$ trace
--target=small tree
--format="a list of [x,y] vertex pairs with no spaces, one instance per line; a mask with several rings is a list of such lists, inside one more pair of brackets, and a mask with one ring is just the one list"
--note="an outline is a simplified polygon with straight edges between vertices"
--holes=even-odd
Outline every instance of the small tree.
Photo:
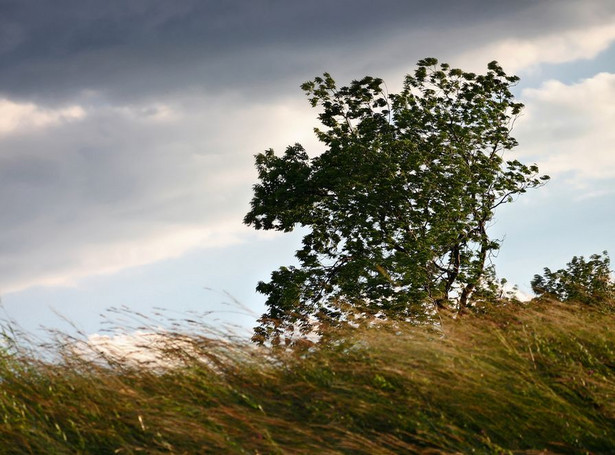
[[615,300],[615,284],[612,278],[610,266],[610,260],[606,250],[601,254],[594,254],[586,261],[583,256],[574,256],[564,269],[552,271],[548,268],[544,268],[544,276],[536,274],[531,282],[532,289],[539,297],[546,296],[551,296],[563,302],[574,301],[589,304]]
[[301,225],[309,230],[296,254],[300,267],[283,267],[273,272],[269,283],[260,282],[256,289],[267,296],[268,311],[261,319],[254,338],[278,343],[285,332],[311,332],[315,322],[331,324],[366,316],[417,318],[429,311],[453,305],[462,308],[468,305],[474,291],[489,279],[488,257],[500,244],[488,236],[487,228],[497,206],[513,201],[513,197],[543,183],[548,177],[538,177],[538,167],[525,165],[516,160],[505,161],[501,155],[518,144],[509,132],[523,105],[514,101],[510,88],[519,78],[507,75],[496,62],[489,63],[487,74],[479,75],[454,69],[431,58],[419,61],[415,73],[406,77],[402,92],[387,95],[382,79],[366,77],[340,89],[328,73],[302,85],[312,106],[321,108],[322,129],[316,129],[317,138],[326,146],[326,152],[311,158],[299,143],[288,147],[282,157],[269,150],[256,156],[259,183],[254,186],[254,196],[244,222],[258,229],[273,229],[288,232]]

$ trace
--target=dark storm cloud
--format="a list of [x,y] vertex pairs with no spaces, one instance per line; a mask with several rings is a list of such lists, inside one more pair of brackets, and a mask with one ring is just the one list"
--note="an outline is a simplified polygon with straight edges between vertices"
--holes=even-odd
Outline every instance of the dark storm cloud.
[[[0,92],[12,98],[31,98],[50,101],[73,97],[83,90],[94,90],[113,97],[130,98],[195,87],[234,88],[259,87],[309,69],[325,53],[337,50],[358,54],[380,39],[401,30],[438,28],[444,30],[511,14],[534,2],[528,1],[495,1],[469,0],[456,2],[391,0],[377,2],[370,0],[306,1],[238,0],[212,1],[120,0],[59,0],[53,1],[18,0],[0,2]],[[419,43],[406,43],[416,48]]]

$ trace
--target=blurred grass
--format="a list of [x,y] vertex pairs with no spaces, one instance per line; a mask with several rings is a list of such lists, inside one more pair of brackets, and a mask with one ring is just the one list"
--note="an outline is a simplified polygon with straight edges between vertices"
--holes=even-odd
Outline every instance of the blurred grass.
[[320,343],[275,350],[254,346],[248,342],[211,333],[160,332],[136,348],[141,355],[121,357],[84,341],[59,337],[48,346],[27,345],[9,324],[3,328],[4,340],[0,354],[0,454],[183,454],[206,453],[241,454],[299,454],[496,453],[615,453],[615,311],[613,305],[587,306],[544,301],[527,305],[511,304],[482,309],[481,313],[443,320],[439,328],[387,323],[352,331],[331,333]]

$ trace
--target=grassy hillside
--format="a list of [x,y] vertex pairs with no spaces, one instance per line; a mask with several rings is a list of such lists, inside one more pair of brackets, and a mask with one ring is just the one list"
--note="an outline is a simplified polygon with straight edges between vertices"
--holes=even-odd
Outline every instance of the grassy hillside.
[[51,363],[43,361],[39,351],[18,346],[7,327],[5,331],[5,349],[0,358],[0,454],[23,454],[242,453],[256,454],[311,453],[387,454],[402,453],[615,453],[615,312],[611,306],[592,307],[537,301],[527,306],[507,305],[457,319],[443,319],[440,329],[386,325],[331,335],[331,343],[274,352],[237,341],[216,341],[205,335],[164,334],[162,346],[150,342],[146,348],[173,367],[145,366],[103,355],[82,354],[85,347],[59,341],[51,347],[62,360]]

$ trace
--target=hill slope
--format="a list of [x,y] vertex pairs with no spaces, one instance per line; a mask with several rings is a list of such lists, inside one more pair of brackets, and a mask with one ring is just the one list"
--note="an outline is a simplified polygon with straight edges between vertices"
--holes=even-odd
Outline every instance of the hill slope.
[[162,347],[146,346],[172,367],[145,366],[103,355],[95,361],[76,352],[73,344],[53,345],[63,360],[51,363],[40,360],[40,356],[16,346],[7,329],[5,336],[6,349],[0,358],[0,453],[14,454],[33,453],[63,454],[86,453],[343,453],[362,454],[425,453],[612,453],[615,449],[615,313],[612,306],[565,305],[555,302],[534,302],[527,306],[505,305],[457,319],[444,319],[440,328],[386,325],[331,335],[329,343],[274,352],[237,341],[222,341],[199,335],[165,334]]

